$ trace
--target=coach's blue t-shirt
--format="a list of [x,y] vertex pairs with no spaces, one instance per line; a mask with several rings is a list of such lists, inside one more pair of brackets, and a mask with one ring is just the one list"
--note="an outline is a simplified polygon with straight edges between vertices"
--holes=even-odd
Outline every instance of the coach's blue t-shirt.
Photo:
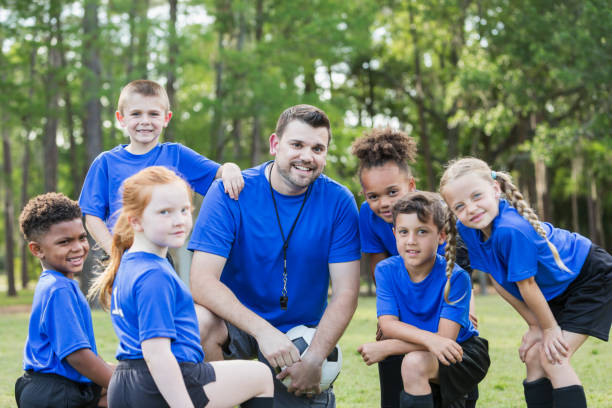
[[461,222],[457,222],[457,228],[467,247],[472,267],[488,273],[507,291],[518,299],[523,300],[515,282],[534,277],[546,300],[550,300],[561,294],[579,274],[591,247],[591,241],[581,235],[557,228],[548,223],[541,223],[550,242],[555,245],[562,260],[570,272],[564,270],[558,267],[545,239],[540,236],[527,220],[520,215],[506,200],[500,200],[498,216],[493,220],[490,238],[483,242],[482,231],[464,226]]
[[[361,205],[359,216],[359,223],[361,246],[362,253],[387,253],[391,256],[398,255],[395,237],[393,233],[393,224],[387,222],[383,219],[375,214],[371,209],[367,201]],[[437,254],[444,255],[446,242],[438,246]]]
[[120,145],[109,151],[103,152],[93,161],[85,179],[79,200],[79,204],[83,213],[99,217],[106,222],[107,226],[111,232],[118,217],[118,212],[122,207],[121,187],[124,180],[145,168],[153,166],[164,166],[176,172],[184,178],[197,193],[205,195],[214,179],[220,165],[210,160],[181,144],[177,143],[163,143],[156,146],[150,151],[142,155],[135,155],[126,150],[127,145]]
[[201,347],[199,329],[192,296],[185,284],[179,278],[166,258],[162,258],[154,254],[143,252],[126,252],[123,256],[113,285],[111,301],[111,320],[119,341],[116,356],[117,360],[143,359],[141,344],[144,340],[158,337],[171,338],[171,350],[178,362],[189,362],[198,363],[204,360],[204,353]]
[[377,264],[375,274],[377,285],[376,293],[377,299],[377,316],[388,315],[396,316],[402,322],[433,333],[437,333],[440,317],[456,322],[461,326],[456,341],[460,344],[478,333],[469,319],[469,306],[471,294],[471,281],[468,273],[456,265],[451,278],[451,287],[449,295],[450,302],[460,299],[457,303],[449,304],[444,299],[444,289],[446,282],[446,261],[442,256],[437,255],[433,268],[424,280],[418,283],[412,282],[401,257],[395,256],[386,259]]
[[[283,271],[283,243],[265,170],[269,162],[243,172],[245,184],[238,201],[232,200],[224,191],[222,181],[216,180],[204,200],[189,245],[189,249],[215,254],[228,259],[221,276],[221,281],[230,288],[242,304],[284,332],[298,324],[317,325],[326,307],[329,282],[329,263],[341,263],[360,259],[357,207],[354,198],[348,189],[324,175],[319,176],[311,185],[309,195],[291,237],[287,252],[287,282],[288,310],[281,310],[279,299],[281,295]],[[287,236],[303,202],[305,195],[289,196],[274,192],[283,231]]]
[[64,358],[78,350],[86,348],[97,354],[96,346],[92,323],[90,308],[76,281],[68,278],[62,273],[52,270],[46,270],[42,273],[36,286],[34,294],[27,338],[24,349],[23,366],[25,370],[32,370],[36,372],[57,374],[76,382],[87,383],[92,382],[73,368]]

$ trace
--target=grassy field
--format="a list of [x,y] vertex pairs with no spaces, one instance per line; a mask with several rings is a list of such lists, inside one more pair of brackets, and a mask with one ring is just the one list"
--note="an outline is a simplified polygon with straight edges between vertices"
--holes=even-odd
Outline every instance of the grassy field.
[[[515,312],[497,296],[481,296],[476,298],[481,335],[489,340],[492,364],[487,376],[480,386],[479,407],[524,407],[522,387],[521,382],[524,376],[524,369],[518,358],[517,349],[525,326]],[[360,298],[359,308],[341,341],[344,360],[343,371],[335,385],[338,408],[374,408],[378,405],[379,391],[377,366],[365,366],[356,350],[360,344],[374,339],[376,323],[374,298]],[[573,358],[573,364],[584,384],[590,407],[612,407],[612,347],[607,343],[594,339],[589,339]],[[22,350],[26,335],[28,314],[20,313],[0,314],[0,359],[3,363],[0,367],[0,408],[15,406],[13,394],[14,381],[21,373]],[[99,311],[94,311],[94,325],[99,351],[102,357],[109,361],[114,361],[116,339],[107,315]]]

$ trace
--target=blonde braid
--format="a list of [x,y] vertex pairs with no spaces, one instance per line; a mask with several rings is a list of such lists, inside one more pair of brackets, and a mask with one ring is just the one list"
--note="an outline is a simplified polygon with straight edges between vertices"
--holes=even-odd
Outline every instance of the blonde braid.
[[113,284],[124,252],[133,245],[134,233],[126,214],[122,212],[115,226],[111,248],[110,258],[104,271],[96,276],[88,292],[87,297],[90,301],[98,300],[103,309],[108,311],[110,308],[110,300],[112,293]]
[[562,261],[557,249],[553,243],[548,240],[546,233],[533,209],[526,202],[522,194],[512,182],[511,176],[509,174],[502,172],[495,172],[497,181],[510,204],[518,211],[521,216],[527,220],[541,237],[545,239],[548,246],[552,253],[558,267],[568,272],[571,272]]

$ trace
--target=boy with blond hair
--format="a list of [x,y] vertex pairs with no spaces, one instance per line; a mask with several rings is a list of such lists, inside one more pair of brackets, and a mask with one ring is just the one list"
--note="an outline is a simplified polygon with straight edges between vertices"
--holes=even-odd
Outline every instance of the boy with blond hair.
[[244,183],[240,169],[235,163],[219,164],[201,155],[179,143],[159,143],[159,138],[163,130],[168,124],[172,116],[167,95],[163,87],[154,81],[146,80],[137,80],[129,83],[122,90],[118,102],[117,119],[130,138],[130,144],[120,145],[99,155],[93,162],[87,174],[79,199],[79,203],[85,216],[87,229],[95,240],[106,252],[110,254],[111,233],[121,205],[121,185],[126,178],[147,167],[159,165],[170,168],[182,176],[197,193],[205,195],[214,179],[221,177],[226,191],[232,199],[237,199]]

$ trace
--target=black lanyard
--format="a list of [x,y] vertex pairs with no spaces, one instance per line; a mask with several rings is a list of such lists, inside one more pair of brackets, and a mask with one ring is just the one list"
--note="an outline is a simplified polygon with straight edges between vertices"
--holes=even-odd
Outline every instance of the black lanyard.
[[280,306],[282,310],[287,310],[288,301],[287,290],[287,250],[291,236],[311,191],[311,186],[309,185],[297,215],[286,239],[285,238],[275,198],[273,189],[271,184],[272,170],[274,163],[273,161],[270,167],[269,181],[270,191],[279,227],[283,241],[283,277],[282,275],[283,282],[283,286],[280,298]]

